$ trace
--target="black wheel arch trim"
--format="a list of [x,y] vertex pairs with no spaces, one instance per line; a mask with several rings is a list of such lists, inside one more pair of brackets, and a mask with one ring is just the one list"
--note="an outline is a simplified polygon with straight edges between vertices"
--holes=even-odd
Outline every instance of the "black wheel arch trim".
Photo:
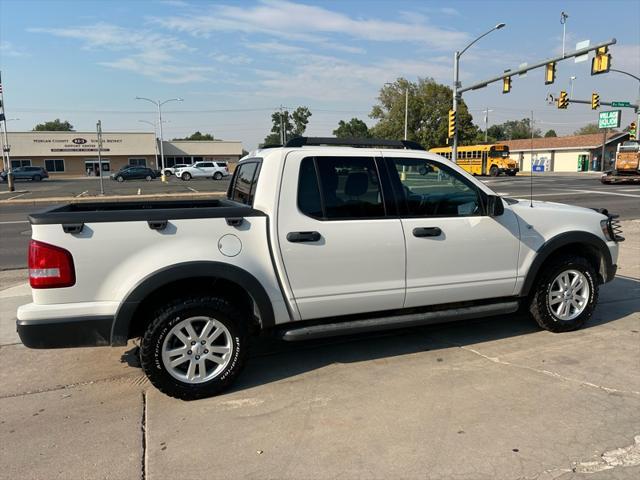
[[269,328],[275,326],[275,318],[271,301],[262,284],[249,272],[233,265],[212,261],[195,261],[173,265],[150,274],[136,285],[126,296],[115,315],[111,331],[111,345],[116,346],[124,345],[128,342],[130,324],[138,307],[148,296],[158,289],[177,280],[184,280],[197,277],[211,277],[231,281],[243,287],[249,294],[256,304],[259,311],[262,328]]
[[568,232],[560,234],[547,241],[538,248],[536,256],[527,274],[522,290],[522,295],[528,295],[541,268],[545,261],[562,247],[572,244],[582,244],[596,249],[600,256],[600,265],[597,270],[602,277],[604,282],[610,281],[615,274],[616,268],[612,261],[611,254],[607,245],[602,239],[591,233],[575,231],[577,232]]

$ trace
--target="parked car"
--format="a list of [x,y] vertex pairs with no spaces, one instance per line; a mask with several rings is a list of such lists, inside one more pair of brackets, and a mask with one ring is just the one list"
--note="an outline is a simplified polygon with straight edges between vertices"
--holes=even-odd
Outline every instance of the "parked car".
[[174,166],[170,167],[166,167],[163,171],[165,175],[165,176],[169,176],[174,175],[177,170],[191,166],[191,164],[175,164]]
[[[43,167],[33,166],[26,166],[22,167],[17,167],[11,170],[13,174],[15,180],[24,180],[41,181],[41,180],[49,177],[48,173]],[[0,174],[0,181],[6,181],[8,173],[7,171],[2,171]]]
[[261,334],[294,341],[499,315],[513,315],[522,307],[540,327],[556,333],[578,329],[592,316],[597,303],[599,286],[614,279],[621,235],[615,216],[603,210],[502,197],[451,161],[426,151],[413,142],[367,139],[351,141],[297,137],[284,148],[266,148],[239,161],[225,199],[86,204],[61,206],[29,216],[32,230],[28,261],[33,302],[17,309],[17,331],[24,345],[31,348],[125,345],[131,339],[140,337],[141,366],[153,385],[168,395],[191,400],[219,393],[235,381],[247,358],[249,334]]
[[227,164],[226,162],[219,162],[206,161],[202,162],[198,162],[192,165],[175,170],[175,175],[185,181],[191,180],[191,178],[212,178],[216,180],[219,180],[230,175]]
[[110,178],[119,182],[122,182],[126,180],[141,179],[145,179],[149,182],[157,177],[157,172],[147,167],[131,166],[126,166],[121,169],[117,172],[111,174]]

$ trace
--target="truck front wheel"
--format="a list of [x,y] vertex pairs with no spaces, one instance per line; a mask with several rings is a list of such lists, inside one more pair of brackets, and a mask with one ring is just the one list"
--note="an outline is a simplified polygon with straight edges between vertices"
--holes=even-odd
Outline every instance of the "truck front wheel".
[[530,312],[535,321],[544,329],[554,332],[562,332],[575,330],[581,327],[592,315],[598,300],[598,287],[595,270],[588,260],[582,257],[573,255],[565,255],[555,258],[544,267],[540,275],[530,303]]
[[142,367],[152,384],[167,395],[185,400],[192,400],[212,396],[229,387],[241,371],[246,358],[247,322],[243,315],[224,299],[210,296],[194,296],[175,300],[159,309],[144,333],[140,350]]

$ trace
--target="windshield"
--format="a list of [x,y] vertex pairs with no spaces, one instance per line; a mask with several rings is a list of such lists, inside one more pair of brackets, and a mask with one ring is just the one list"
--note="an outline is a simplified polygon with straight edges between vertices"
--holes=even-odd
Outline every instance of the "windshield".
[[509,156],[509,149],[501,150],[496,151],[498,150],[491,149],[489,152],[489,157],[492,158],[508,158]]

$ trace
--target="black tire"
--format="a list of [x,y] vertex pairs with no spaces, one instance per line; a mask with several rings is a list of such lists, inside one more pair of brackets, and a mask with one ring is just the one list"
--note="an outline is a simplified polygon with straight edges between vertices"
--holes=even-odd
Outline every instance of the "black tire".
[[220,172],[216,172],[213,177],[214,180],[218,180],[222,179],[223,175]]
[[508,172],[507,175],[510,176],[516,176],[516,172]]
[[[143,336],[140,351],[142,368],[153,385],[167,395],[184,400],[193,400],[213,396],[228,388],[235,380],[243,368],[247,355],[247,318],[223,298],[203,295],[177,299],[159,309],[154,315]],[[174,326],[186,319],[200,316],[214,318],[226,327],[230,334],[233,347],[228,363],[214,378],[202,383],[189,383],[178,380],[169,373],[162,360],[162,350],[165,339]]]
[[492,165],[490,168],[489,173],[490,176],[495,177],[499,176],[500,173],[498,168],[496,165]]
[[[590,262],[583,257],[568,254],[551,258],[543,268],[538,278],[530,301],[529,310],[532,317],[542,328],[556,333],[576,330],[583,326],[592,315],[598,300],[598,287],[597,274]],[[549,295],[554,279],[563,272],[569,270],[576,270],[580,272],[586,277],[589,287],[589,297],[583,311],[576,318],[569,320],[559,319],[553,312],[549,303]]]
[[181,179],[184,181],[189,181],[192,177],[190,173],[186,172],[185,172],[181,175]]
[[150,175],[147,175],[145,178],[146,181],[151,181],[154,177]]
[[42,180],[42,177],[39,175],[34,175],[32,179],[34,181],[38,182]]
[[124,181],[124,177],[122,175],[118,175],[116,178],[116,179],[118,182],[122,182]]
[[171,171],[170,170],[166,170],[164,173],[164,175],[168,177],[172,175]]

